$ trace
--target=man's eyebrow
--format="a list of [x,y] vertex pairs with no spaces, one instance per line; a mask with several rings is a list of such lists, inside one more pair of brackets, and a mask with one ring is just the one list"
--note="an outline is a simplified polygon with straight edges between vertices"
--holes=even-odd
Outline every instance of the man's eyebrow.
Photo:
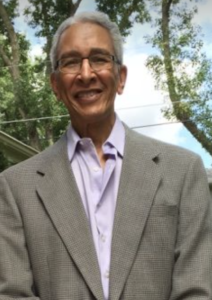
[[108,50],[101,48],[92,48],[90,52],[90,54],[111,54]]
[[80,56],[79,52],[74,50],[69,50],[71,51],[64,52],[59,59],[68,57],[73,56]]
[[[61,58],[65,58],[73,56],[77,57],[75,56],[81,57],[81,56],[80,52],[79,52],[75,50],[71,50],[66,52],[65,52],[61,55],[60,60]],[[111,54],[108,50],[101,48],[91,48],[90,50],[90,54],[88,55],[97,54]]]

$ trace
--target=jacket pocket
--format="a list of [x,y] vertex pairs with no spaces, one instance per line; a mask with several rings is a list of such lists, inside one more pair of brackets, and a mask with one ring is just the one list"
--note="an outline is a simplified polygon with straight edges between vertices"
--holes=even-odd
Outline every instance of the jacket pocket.
[[177,216],[178,212],[178,207],[175,205],[153,205],[150,211],[150,215],[154,217],[158,217],[171,216]]

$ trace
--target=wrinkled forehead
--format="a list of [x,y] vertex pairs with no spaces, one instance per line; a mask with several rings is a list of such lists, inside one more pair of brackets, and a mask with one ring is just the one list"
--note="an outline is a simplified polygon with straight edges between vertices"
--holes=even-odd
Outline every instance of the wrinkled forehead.
[[59,39],[57,47],[57,59],[59,59],[61,55],[65,52],[75,51],[84,52],[89,52],[89,49],[97,49],[97,48],[109,53],[114,52],[114,47],[112,39],[110,33],[106,28],[99,24],[86,21],[88,22],[79,22],[72,24],[63,31]]

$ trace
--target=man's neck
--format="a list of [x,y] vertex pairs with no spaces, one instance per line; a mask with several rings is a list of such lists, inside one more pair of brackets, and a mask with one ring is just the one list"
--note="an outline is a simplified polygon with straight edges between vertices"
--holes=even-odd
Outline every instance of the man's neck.
[[112,117],[102,120],[95,122],[74,122],[74,120],[72,120],[72,126],[79,136],[82,138],[86,137],[91,139],[96,149],[100,162],[103,168],[106,161],[102,148],[102,146],[109,136],[112,130],[115,123],[116,118],[115,113]]

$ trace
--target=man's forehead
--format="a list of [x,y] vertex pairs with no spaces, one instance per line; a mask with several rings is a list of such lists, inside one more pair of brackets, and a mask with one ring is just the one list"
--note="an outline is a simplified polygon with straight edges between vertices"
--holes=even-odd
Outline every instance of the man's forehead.
[[111,51],[113,52],[114,50],[113,42],[110,34],[107,29],[97,24],[93,23],[89,23],[90,26],[88,26],[88,23],[77,23],[70,26],[61,34],[57,49],[58,51],[58,56],[63,57],[78,55],[88,55],[98,53],[112,54]]
[[[109,50],[99,47],[100,48],[94,47],[92,48],[90,48],[89,51],[88,55],[99,54],[111,54]],[[61,54],[61,58],[64,58],[74,56],[82,56],[80,52],[81,51],[73,50],[75,49],[71,49],[66,51],[65,51]]]

